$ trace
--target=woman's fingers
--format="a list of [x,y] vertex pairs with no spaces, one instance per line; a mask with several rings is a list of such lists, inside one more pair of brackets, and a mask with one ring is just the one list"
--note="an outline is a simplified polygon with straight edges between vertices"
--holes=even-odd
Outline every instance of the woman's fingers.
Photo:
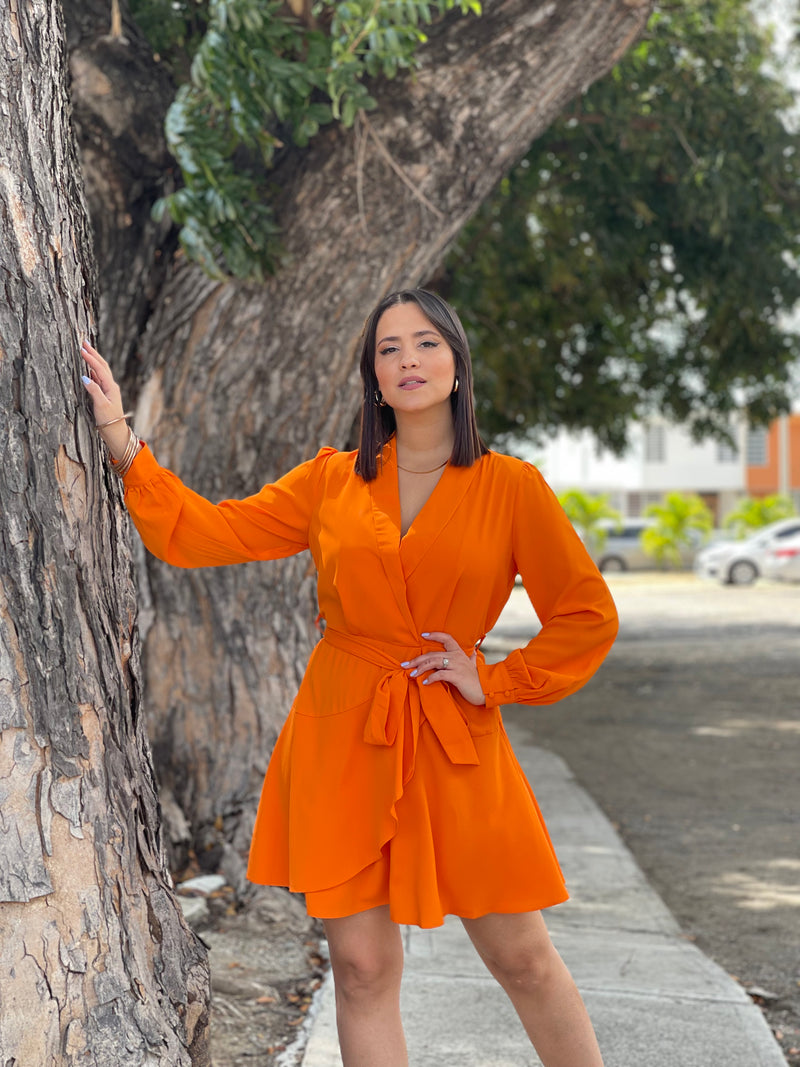
[[426,640],[437,642],[443,645],[442,651],[427,652],[401,664],[405,668],[409,669],[411,678],[426,674],[421,683],[426,686],[439,681],[455,686],[468,701],[479,706],[485,704],[485,696],[481,687],[477,666],[477,655],[475,650],[469,658],[452,635],[445,632],[425,632],[420,635]]
[[445,657],[448,661],[446,665],[433,669],[422,681],[423,686],[428,686],[437,682],[445,682],[457,689],[466,700],[475,705],[485,705],[485,695],[482,689],[477,667],[477,656],[475,652],[469,659],[460,649],[460,654],[451,664],[449,655]]
[[431,640],[436,641],[444,645],[446,651],[450,651],[461,650],[459,644],[451,634],[444,632],[426,632],[421,634],[422,637]]
[[122,415],[123,411],[120,390],[107,363],[86,339],[81,343],[81,354],[87,365],[89,373],[82,376],[83,383],[92,401],[95,421],[104,422]]
[[409,661],[403,662],[401,666],[411,669],[412,676],[423,673],[427,670],[431,670],[442,667],[443,659],[455,662],[455,657],[459,655],[466,660],[466,658],[458,643],[450,634],[442,632],[427,632],[420,635],[426,640],[438,642],[444,645],[443,651],[433,651],[424,653]]
[[107,363],[88,342],[84,341],[81,348],[81,354],[90,369],[90,377],[99,383],[104,390],[108,393],[115,385],[113,375]]

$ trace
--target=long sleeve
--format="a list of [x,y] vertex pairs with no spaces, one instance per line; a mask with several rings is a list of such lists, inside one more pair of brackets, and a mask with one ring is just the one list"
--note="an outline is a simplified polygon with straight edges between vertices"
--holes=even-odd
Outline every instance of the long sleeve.
[[300,552],[308,547],[309,524],[320,496],[320,485],[327,459],[335,453],[335,449],[322,448],[315,458],[298,466],[274,483],[266,485],[256,494],[241,500],[227,500],[215,505],[185,486],[176,475],[159,465],[146,445],[136,458],[124,480],[126,505],[147,548],[157,557],[179,567],[215,566],[247,561],[283,558]]
[[512,538],[515,564],[543,629],[524,647],[514,651],[498,664],[478,664],[487,706],[512,703],[550,704],[578,690],[596,672],[611,647],[618,631],[618,616],[610,592],[549,486],[533,466],[523,465],[514,505]]

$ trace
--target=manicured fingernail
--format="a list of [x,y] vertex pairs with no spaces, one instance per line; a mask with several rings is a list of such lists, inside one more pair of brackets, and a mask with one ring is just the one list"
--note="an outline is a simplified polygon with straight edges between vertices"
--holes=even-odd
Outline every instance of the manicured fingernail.
[[422,684],[425,685],[429,684],[429,683],[431,679],[429,678],[425,678],[427,679],[424,679]]
[[428,632],[424,632],[420,635],[425,638],[426,638],[430,636],[430,633]]
[[82,374],[81,379],[84,385],[88,385],[91,384],[91,379],[88,377]]
[[418,673],[418,671],[419,670],[415,669],[410,672],[410,677],[416,677]]
[[401,667],[405,667],[404,668],[409,666],[410,661],[405,661],[400,663]]

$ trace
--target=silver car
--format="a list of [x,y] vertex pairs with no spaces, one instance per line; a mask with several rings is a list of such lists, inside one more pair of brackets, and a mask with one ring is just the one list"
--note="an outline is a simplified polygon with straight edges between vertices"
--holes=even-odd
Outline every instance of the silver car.
[[[616,573],[628,571],[661,569],[665,566],[675,567],[673,563],[660,566],[653,557],[645,552],[642,543],[642,535],[645,530],[656,525],[656,519],[648,517],[622,518],[618,523],[613,520],[601,520],[599,525],[606,533],[606,538],[601,548],[590,549],[591,555],[601,572],[606,573]],[[681,567],[691,569],[695,555],[699,547],[701,534],[692,532],[692,544],[680,546]]]
[[749,537],[740,541],[724,541],[713,544],[698,553],[695,563],[695,571],[700,577],[718,580],[724,583],[737,585],[750,584],[764,574],[765,565],[770,552],[792,538],[800,535],[800,516],[776,521],[756,531]]
[[601,520],[599,524],[605,534],[605,539],[601,548],[591,547],[590,553],[601,572],[605,573],[644,569],[654,567],[653,560],[644,553],[641,543],[641,533],[649,526],[653,525],[653,519],[635,518],[626,518],[617,523],[612,520]]
[[782,540],[768,552],[764,566],[764,576],[774,580],[800,581],[800,536],[787,538]]

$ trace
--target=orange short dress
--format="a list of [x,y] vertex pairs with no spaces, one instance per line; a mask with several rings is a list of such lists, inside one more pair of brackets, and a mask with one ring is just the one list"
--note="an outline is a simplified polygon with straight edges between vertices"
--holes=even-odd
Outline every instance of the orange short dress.
[[[449,465],[407,533],[401,538],[396,456],[390,441],[376,479],[367,484],[354,471],[355,454],[327,448],[249,498],[214,505],[187,488],[144,447],[125,478],[125,502],[146,545],[158,558],[186,568],[284,557],[309,549],[318,571],[318,601],[326,624],[324,636],[317,644],[267,770],[250,850],[248,878],[305,893],[309,913],[325,918],[344,916],[386,903],[395,922],[433,928],[449,913],[472,918],[489,913],[537,910],[567,899],[562,874],[532,789],[513,754],[499,714],[501,703],[549,704],[578,690],[599,667],[617,633],[617,616],[610,593],[549,487],[533,465],[491,451],[467,468]],[[451,634],[469,655],[475,650],[486,706],[473,706],[444,681],[423,686],[401,663],[442,646],[423,635],[441,631]],[[478,647],[505,605],[518,573],[543,626],[536,637],[498,663],[487,665]]]

